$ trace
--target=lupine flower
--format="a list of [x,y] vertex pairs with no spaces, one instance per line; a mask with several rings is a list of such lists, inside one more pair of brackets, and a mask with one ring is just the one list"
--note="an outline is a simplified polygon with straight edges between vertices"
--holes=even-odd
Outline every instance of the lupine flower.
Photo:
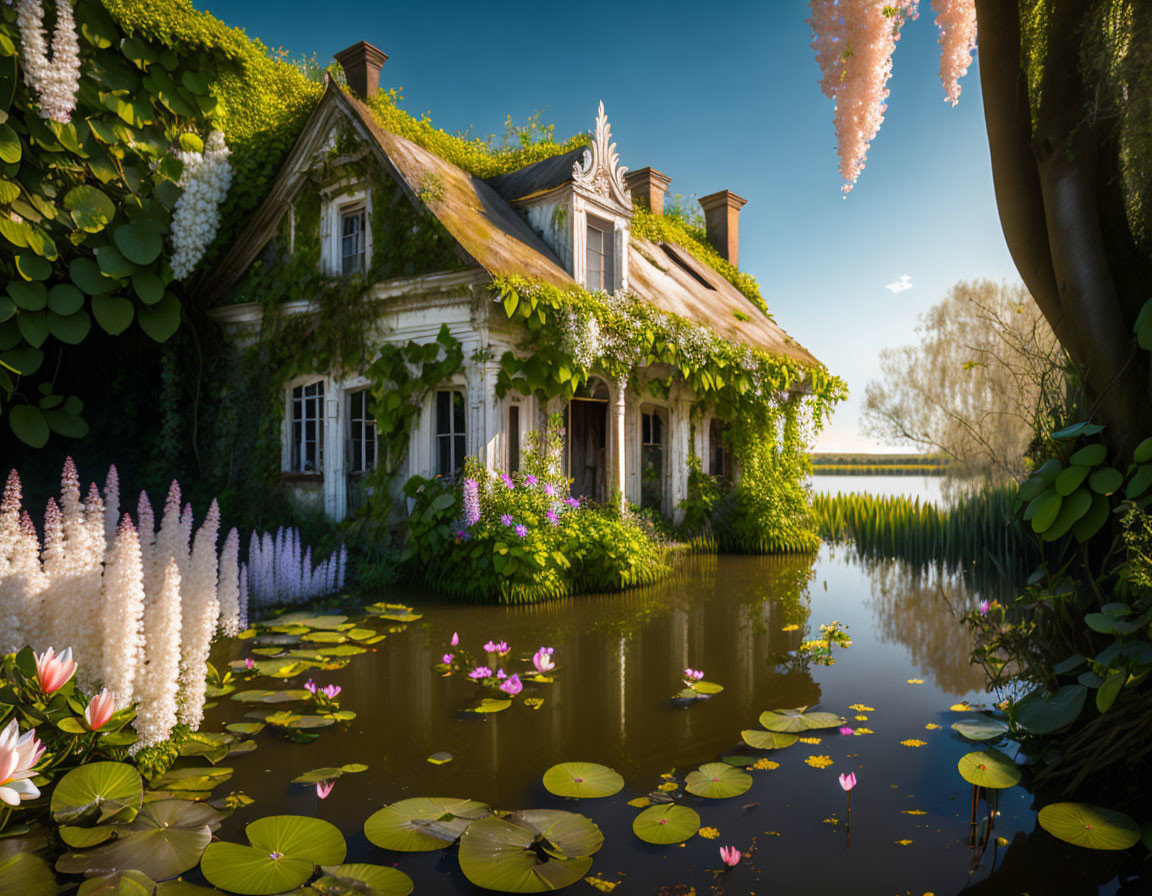
[[515,532],[518,537],[523,538],[527,537],[528,533],[528,530],[526,526],[522,524],[515,526]]
[[730,868],[735,866],[740,860],[741,856],[741,852],[733,846],[725,846],[720,848],[719,852],[724,863]]
[[34,654],[38,678],[41,689],[45,695],[49,695],[60,689],[72,677],[76,670],[76,663],[72,659],[72,648],[67,648],[57,656],[52,647],[48,647],[42,654]]
[[850,727],[844,726],[839,729],[839,733],[846,736],[853,735],[855,730]]
[[515,484],[511,476],[506,473],[502,475],[502,481],[505,486],[510,489],[515,489]]
[[450,645],[454,647],[459,645],[459,636],[457,632],[454,632],[452,636],[450,641]]
[[555,511],[551,509],[547,511],[546,516],[551,525],[555,526],[559,524],[559,520],[558,516]]
[[316,783],[316,793],[320,799],[325,799],[331,792],[335,784],[335,779],[326,779]]
[[340,686],[334,684],[330,684],[325,687],[321,691],[329,700],[333,700],[340,694],[342,689]]
[[442,663],[445,665],[449,665],[453,662],[454,656],[452,653],[447,653],[442,656]]
[[990,606],[989,602],[986,600],[982,600],[979,605],[979,611],[982,616],[987,614],[989,612]]
[[533,475],[526,476],[524,481],[526,485],[535,487],[538,483],[538,479]]
[[550,483],[546,483],[543,490],[545,495],[549,497],[554,497],[557,495],[557,491],[555,487]]
[[17,720],[13,719],[0,734],[0,800],[11,806],[18,806],[21,800],[37,799],[41,793],[31,780],[34,768],[40,760],[45,750],[32,729],[20,736]]
[[514,518],[509,514],[506,513],[501,516],[501,523],[506,526],[510,526],[514,524]]
[[255,662],[250,658],[245,658],[245,666],[247,670],[252,670],[255,666]]
[[85,719],[90,730],[97,731],[111,718],[115,711],[115,700],[106,687],[100,693],[91,698],[84,712]]
[[478,483],[475,479],[467,478],[463,486],[463,513],[465,526],[470,527],[478,522],[481,517],[481,511],[479,497],[479,488]]
[[846,775],[842,774],[839,777],[839,783],[843,790],[847,792],[851,790],[855,787],[857,782],[853,771]]
[[551,657],[554,649],[546,647],[542,647],[532,656],[532,662],[538,673],[544,674],[555,668],[554,662]]
[[523,690],[523,686],[517,674],[512,674],[500,687],[500,689],[511,696],[515,696]]
[[492,677],[492,671],[489,667],[483,666],[478,666],[469,673],[469,678],[476,680]]
[[694,682],[702,680],[705,672],[688,668],[684,670],[684,678],[690,682]]
[[310,679],[302,686],[307,690],[314,695],[317,693],[317,687],[313,679]]
[[569,497],[564,499],[564,503],[571,507],[575,509],[580,507],[580,502],[579,498]]

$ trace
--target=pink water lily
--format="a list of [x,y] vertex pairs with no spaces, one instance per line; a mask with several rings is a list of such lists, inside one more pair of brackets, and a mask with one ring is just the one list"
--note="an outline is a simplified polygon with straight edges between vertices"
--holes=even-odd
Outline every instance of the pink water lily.
[[476,680],[479,680],[492,677],[492,670],[486,666],[476,666],[469,674],[469,678]]
[[333,684],[329,684],[320,691],[330,700],[333,700],[340,694],[342,689],[340,686]]
[[442,663],[445,665],[449,665],[453,662],[454,656],[452,653],[447,653],[442,656]]
[[523,690],[523,686],[517,674],[512,674],[504,683],[500,685],[500,689],[511,696],[515,696]]
[[313,679],[309,679],[303,686],[305,690],[307,690],[314,695],[317,693],[317,686]]
[[553,648],[546,647],[542,647],[532,656],[532,662],[538,673],[544,674],[553,670],[555,665],[552,659]]
[[740,861],[741,855],[741,851],[732,846],[722,846],[719,851],[722,859],[726,866],[730,868],[735,866]]
[[331,792],[335,784],[335,779],[326,779],[316,783],[316,790],[317,796],[321,799],[325,799]]
[[849,736],[854,734],[854,729],[845,725],[838,730],[841,735]]
[[49,695],[60,689],[74,675],[76,668],[76,664],[72,659],[72,648],[67,648],[57,656],[52,647],[48,647],[42,654],[34,654],[38,679],[41,689],[45,695]]
[[245,658],[244,662],[247,670],[252,670],[255,666],[255,662],[250,658]]
[[842,774],[839,777],[839,783],[843,790],[847,792],[852,790],[856,785],[857,781],[853,771],[846,775]]
[[505,641],[495,642],[491,640],[484,645],[483,649],[488,653],[500,654],[501,655],[508,653],[509,649],[509,645]]
[[684,671],[684,677],[686,681],[695,682],[702,680],[704,677],[704,672],[700,670],[695,670],[687,667]]
[[30,779],[35,775],[33,770],[43,755],[45,749],[32,729],[20,736],[17,720],[13,719],[0,734],[0,800],[10,806],[18,806],[22,800],[37,799],[41,793]]
[[85,719],[90,730],[97,731],[110,719],[115,712],[115,700],[105,687],[100,693],[91,698],[84,712]]
[[451,638],[450,642],[450,646],[454,647],[458,646],[459,642],[459,636],[457,632],[454,632]]

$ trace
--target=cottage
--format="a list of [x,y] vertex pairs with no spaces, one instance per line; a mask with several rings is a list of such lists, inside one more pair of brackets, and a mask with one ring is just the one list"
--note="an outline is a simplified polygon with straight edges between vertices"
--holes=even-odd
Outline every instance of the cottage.
[[[649,215],[661,216],[669,178],[649,166],[630,173],[621,165],[602,103],[589,143],[497,176],[481,178],[381,125],[366,101],[375,95],[385,54],[363,41],[338,55],[350,89],[330,81],[265,201],[203,287],[218,306],[213,315],[237,343],[253,342],[266,324],[264,303],[246,300],[243,284],[256,266],[266,273],[303,258],[328,278],[368,276],[364,299],[373,310],[365,337],[371,346],[434,346],[444,327],[461,362],[441,380],[407,396],[414,402],[403,451],[394,450],[393,491],[413,474],[455,476],[470,455],[495,471],[517,471],[530,433],[556,411],[567,419],[562,461],[575,493],[604,503],[615,496],[673,517],[689,489],[690,460],[698,457],[705,473],[729,479],[737,472],[723,439],[723,409],[693,389],[676,364],[648,356],[646,345],[616,347],[640,358],[629,377],[613,377],[611,365],[597,363],[597,320],[573,313],[566,322],[569,355],[587,354],[587,376],[570,375],[571,389],[551,395],[535,381],[557,371],[527,372],[516,367],[544,317],[517,315],[495,286],[510,280],[643,302],[659,319],[676,321],[681,332],[782,359],[799,372],[780,394],[764,394],[763,401],[779,401],[810,388],[808,372],[824,368],[725,276],[685,245],[647,239],[632,232],[637,205]],[[281,467],[284,482],[298,500],[339,521],[360,507],[373,470],[389,461],[377,433],[382,387],[366,370],[308,369],[282,383]],[[709,243],[736,270],[742,197],[724,189],[702,199]],[[306,317],[320,312],[316,299],[304,295],[279,306],[280,315]]]

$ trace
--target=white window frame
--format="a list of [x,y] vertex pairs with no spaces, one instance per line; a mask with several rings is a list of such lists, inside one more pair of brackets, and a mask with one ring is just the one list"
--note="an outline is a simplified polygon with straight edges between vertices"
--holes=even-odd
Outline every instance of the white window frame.
[[[379,444],[376,419],[370,414],[370,389],[367,385],[361,388],[349,388],[345,390],[345,448],[347,460],[345,472],[364,474],[375,470],[379,462]],[[361,425],[362,433],[357,456],[354,426],[358,421]],[[362,416],[357,416],[352,403],[363,396]],[[366,456],[369,443],[372,447],[372,460],[369,466]],[[371,438],[366,437],[370,429]]]
[[[640,487],[638,492],[639,502],[643,507],[644,448],[658,444],[661,450],[660,493],[659,505],[656,509],[662,513],[666,512],[670,479],[673,424],[671,408],[664,404],[642,403],[639,409],[639,417],[637,429],[638,457],[637,467]],[[659,418],[662,438],[660,442],[645,441],[643,430],[645,416]]]
[[364,252],[363,271],[368,270],[372,263],[373,245],[371,224],[373,211],[371,191],[367,185],[349,181],[345,181],[330,185],[322,191],[321,228],[321,268],[332,275],[343,276],[343,220],[345,215],[362,208],[364,217]]
[[[584,284],[586,288],[592,291],[602,290],[611,293],[615,292],[616,276],[616,248],[615,227],[612,221],[592,215],[586,214],[584,231],[585,239],[584,260],[585,258]],[[590,239],[592,232],[598,233],[601,242],[600,261],[600,283],[594,286],[590,281],[590,269],[588,263],[589,256],[594,251]]]
[[[432,391],[431,414],[432,454],[432,467],[433,475],[444,475],[454,478],[459,470],[463,469],[464,462],[468,455],[468,396],[466,388],[453,384],[447,384]],[[439,415],[440,395],[443,393],[460,395],[463,412],[463,425],[461,429],[456,430],[454,407],[449,407],[449,425],[448,432],[442,434],[439,430]],[[447,474],[442,473],[440,450],[441,439],[448,439],[450,470]],[[458,458],[456,454],[457,440],[463,438],[463,447]]]
[[[285,388],[285,418],[283,436],[282,470],[287,473],[322,476],[324,472],[326,430],[325,421],[328,416],[327,401],[331,396],[329,386],[325,378],[312,376],[298,378],[290,382]],[[314,441],[316,448],[316,463],[314,469],[303,469],[306,442],[302,426],[299,444],[296,435],[296,391],[301,390],[301,402],[311,400],[315,409],[316,437]],[[307,395],[304,391],[319,386],[319,394]]]
[[[367,232],[368,228],[367,207],[358,203],[342,205],[339,210],[339,255],[338,259],[341,275],[346,276],[365,273],[368,265],[367,244]],[[346,251],[346,244],[350,235],[344,232],[347,221],[358,218],[360,231],[352,236],[358,238],[359,246],[359,251],[350,255]],[[351,258],[359,258],[354,270],[348,270],[346,263]]]

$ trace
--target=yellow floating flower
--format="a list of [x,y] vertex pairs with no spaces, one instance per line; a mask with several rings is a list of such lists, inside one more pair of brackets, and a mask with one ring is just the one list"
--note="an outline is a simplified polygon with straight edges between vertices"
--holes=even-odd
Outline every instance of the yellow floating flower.
[[857,714],[854,718],[858,721],[864,721],[868,720],[869,716],[865,714]]
[[962,701],[951,706],[948,708],[952,711],[956,711],[960,712],[969,710],[972,706],[966,701]]
[[925,746],[927,742],[916,739],[907,739],[900,742],[904,746],[915,748]]
[[802,743],[815,745],[821,743],[821,737],[801,737],[797,740]]
[[585,881],[596,889],[602,892],[612,892],[618,886],[618,882],[610,882],[601,878],[595,877],[586,877]]
[[627,804],[635,808],[645,808],[652,805],[652,801],[647,797],[641,797],[629,800]]
[[752,765],[752,768],[759,770],[773,770],[779,768],[779,763],[766,758],[762,758]]
[[854,735],[869,735],[874,733],[871,729],[863,727],[858,727],[854,729]]
[[677,790],[679,785],[673,781],[667,781],[659,785],[658,790],[665,792],[669,792]]
[[895,841],[897,845],[906,846],[911,845],[913,841],[909,839],[904,839],[902,840]]
[[858,712],[864,713],[876,711],[874,708],[860,703],[855,704],[851,704],[849,708]]
[[782,630],[784,632],[789,632],[799,630],[799,625],[795,624],[791,624],[783,627]]
[[719,837],[719,830],[713,827],[701,827],[698,831],[699,836],[709,839],[715,839]]
[[901,810],[901,814],[906,814],[915,816],[919,816],[927,814],[925,810],[918,810],[914,809],[912,810]]
[[926,730],[938,730],[942,727],[940,725],[933,723],[927,723],[925,726]]
[[907,679],[907,683],[916,685],[923,684],[925,680],[919,679]]
[[814,768],[823,769],[833,764],[833,760],[827,755],[811,755],[804,760],[806,764]]

